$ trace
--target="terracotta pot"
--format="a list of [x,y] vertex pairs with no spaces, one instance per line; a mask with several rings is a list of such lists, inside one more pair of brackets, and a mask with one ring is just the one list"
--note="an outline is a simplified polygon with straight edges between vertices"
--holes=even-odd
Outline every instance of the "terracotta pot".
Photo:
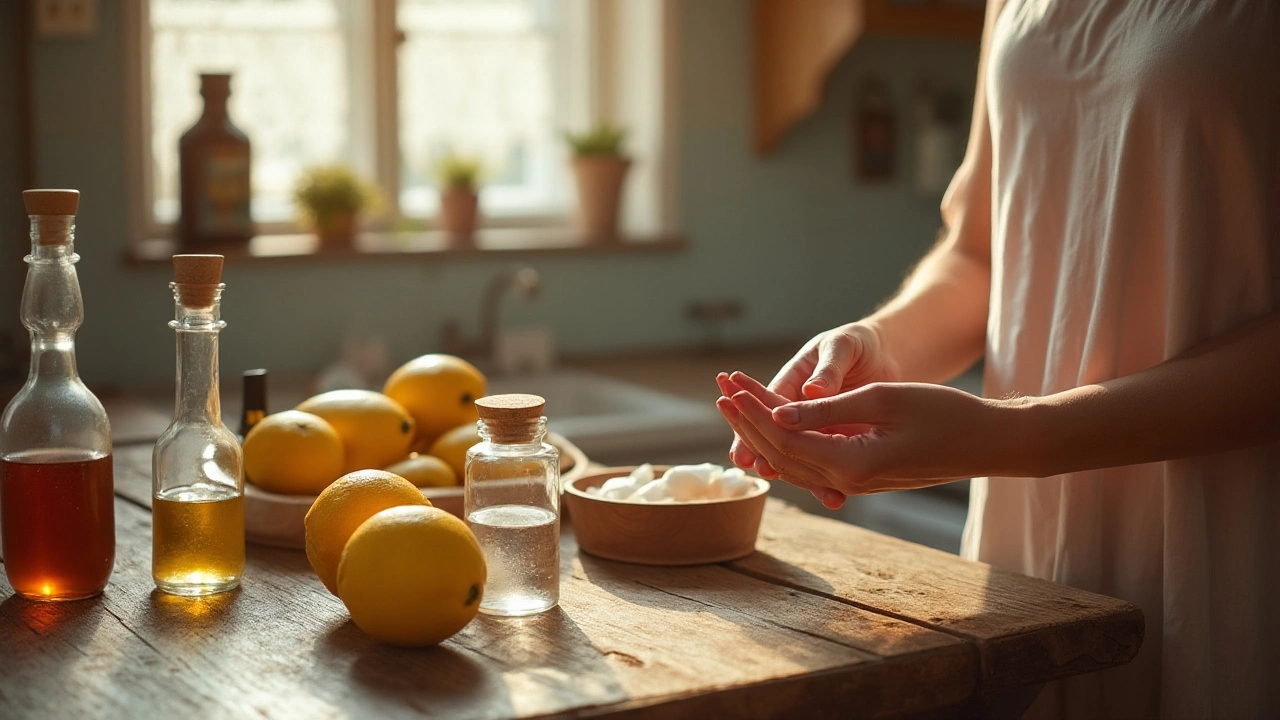
[[317,219],[316,232],[322,247],[332,249],[349,249],[354,247],[357,224],[357,214],[348,212],[342,212],[323,216]]
[[440,216],[440,227],[447,234],[450,245],[454,247],[474,247],[474,240],[478,211],[478,194],[471,188],[453,187],[448,189],[441,195]]
[[629,158],[606,154],[574,156],[572,164],[577,183],[579,203],[577,220],[578,230],[587,241],[593,243],[617,242],[618,238],[618,222],[622,188],[631,162]]

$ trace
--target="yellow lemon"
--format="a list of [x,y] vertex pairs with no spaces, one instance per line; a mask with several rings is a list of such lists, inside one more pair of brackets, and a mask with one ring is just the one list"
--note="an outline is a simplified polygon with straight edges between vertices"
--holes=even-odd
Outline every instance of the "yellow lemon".
[[417,441],[413,448],[420,451],[430,446],[434,439],[446,431],[463,424],[476,422],[478,415],[473,401],[485,394],[486,379],[473,365],[457,357],[440,354],[430,354],[415,359],[398,368],[387,380],[383,390],[387,396],[403,405],[413,417],[417,426]]
[[317,415],[330,423],[342,438],[345,452],[344,472],[374,468],[382,468],[407,454],[415,436],[415,422],[403,406],[383,394],[367,390],[350,389],[327,392],[308,399],[299,405],[296,409]]
[[441,435],[430,447],[429,454],[439,458],[448,464],[452,468],[459,478],[465,477],[465,464],[467,450],[481,441],[475,422],[456,427]]
[[360,526],[351,537],[342,554],[338,572],[338,593],[356,625],[374,638],[394,645],[417,646],[438,644],[458,632],[475,617],[481,601],[487,573],[483,553],[467,525],[441,509],[431,507],[403,506],[380,511]]
[[307,557],[313,569],[329,591],[337,595],[337,575],[342,552],[352,534],[365,521],[382,510],[403,505],[431,506],[418,488],[404,478],[389,472],[378,470],[363,470],[346,474],[329,485],[314,501],[305,518],[305,548]]
[[456,486],[460,484],[460,478],[450,465],[440,458],[429,455],[414,453],[412,456],[386,468],[388,472],[398,474],[418,487],[443,487]]
[[246,477],[256,485],[268,491],[285,494],[316,495],[343,473],[344,453],[342,440],[335,429],[325,420],[315,415],[295,410],[268,415],[250,431],[243,443],[244,467]]

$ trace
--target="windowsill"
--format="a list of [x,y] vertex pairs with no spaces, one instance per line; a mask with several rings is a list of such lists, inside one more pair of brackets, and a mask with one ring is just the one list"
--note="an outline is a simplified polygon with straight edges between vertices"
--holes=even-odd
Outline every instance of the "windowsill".
[[[450,246],[444,232],[436,231],[403,233],[381,232],[359,233],[353,248],[321,246],[317,237],[311,234],[260,235],[254,238],[246,245],[181,250],[191,252],[216,252],[224,255],[228,263],[310,263],[319,264],[349,262],[353,260],[400,260],[410,258],[427,261],[486,258],[501,259],[533,256],[638,253],[668,253],[680,251],[687,245],[683,235],[624,236],[610,241],[588,242],[567,227],[528,228],[490,228],[477,231],[474,247],[460,248]],[[172,239],[151,239],[136,243],[126,251],[126,263],[137,266],[167,265],[179,248]]]

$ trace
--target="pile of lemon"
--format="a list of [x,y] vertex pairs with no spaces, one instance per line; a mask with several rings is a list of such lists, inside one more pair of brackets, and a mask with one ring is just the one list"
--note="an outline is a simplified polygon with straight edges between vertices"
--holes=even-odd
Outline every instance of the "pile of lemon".
[[270,492],[298,495],[317,495],[342,474],[365,469],[384,469],[404,477],[420,488],[461,485],[466,451],[479,440],[475,427],[477,416],[474,400],[484,395],[487,380],[472,364],[451,355],[435,354],[422,356],[403,365],[388,378],[381,393],[368,390],[337,390],[312,397],[291,410],[268,415],[248,433],[243,446],[246,478],[255,485]]
[[343,601],[356,625],[380,641],[409,646],[437,644],[456,633],[476,615],[483,593],[487,570],[477,541],[464,522],[431,505],[419,488],[460,485],[467,450],[478,441],[474,400],[485,395],[486,379],[473,365],[450,355],[425,355],[402,366],[389,377],[381,393],[365,390],[337,390],[312,397],[294,409],[267,416],[249,432],[243,443],[245,478],[268,492],[317,496],[305,519],[307,557],[323,584]]
[[363,469],[340,477],[320,493],[306,516],[306,556],[324,585],[342,600],[356,625],[378,640],[398,646],[435,645],[457,633],[475,617],[482,599],[487,572],[483,554],[472,532],[461,520],[431,505],[414,484],[390,472]]

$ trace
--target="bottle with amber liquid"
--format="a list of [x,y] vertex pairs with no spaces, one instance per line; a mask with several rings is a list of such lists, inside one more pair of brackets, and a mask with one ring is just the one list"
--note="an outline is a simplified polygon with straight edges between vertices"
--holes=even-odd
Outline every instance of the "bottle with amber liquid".
[[250,144],[246,135],[234,125],[228,114],[227,102],[230,95],[230,74],[202,74],[200,78],[204,109],[201,117],[181,138],[179,143],[180,211],[177,235],[184,248],[195,249],[244,245],[255,235],[251,212]]
[[175,300],[175,319],[168,324],[177,335],[177,376],[175,420],[156,442],[153,454],[153,578],[157,588],[172,595],[201,596],[228,591],[239,585],[245,561],[243,461],[239,441],[221,420],[218,360],[218,336],[225,324],[220,317],[222,255],[178,255],[174,256],[175,282],[171,284]]
[[27,190],[22,195],[30,220],[32,251],[25,259],[29,267],[22,299],[21,318],[31,337],[31,363],[28,379],[0,416],[0,518],[5,573],[16,592],[27,599],[51,601],[72,600],[98,595],[104,588],[112,572],[115,550],[113,479],[110,425],[102,404],[78,377],[73,336],[83,321],[83,305],[75,265],[79,258],[73,248],[74,224],[80,194],[74,190]]

